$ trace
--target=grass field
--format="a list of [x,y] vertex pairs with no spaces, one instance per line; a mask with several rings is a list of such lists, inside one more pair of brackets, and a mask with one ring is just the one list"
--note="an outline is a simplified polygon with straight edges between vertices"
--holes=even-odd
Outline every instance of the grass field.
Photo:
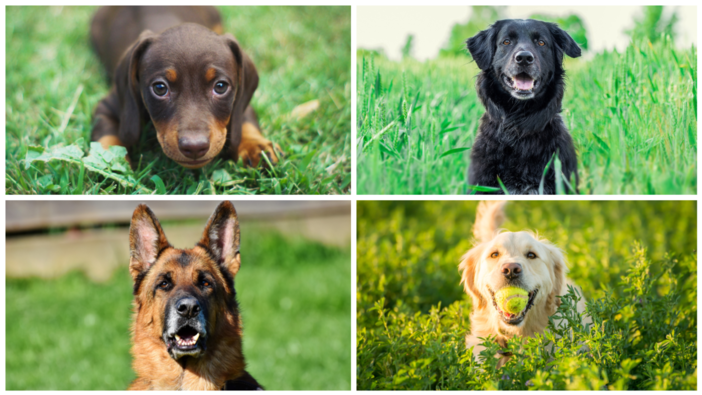
[[[646,43],[631,44],[623,53],[611,52],[597,54],[590,60],[566,58],[567,84],[562,116],[574,139],[579,160],[580,194],[695,194],[697,187],[697,75],[697,49],[677,50],[669,43],[662,40],[653,45]],[[476,135],[480,116],[485,112],[476,95],[475,78],[479,71],[469,57],[437,59],[421,63],[409,58],[397,63],[364,51],[358,51],[358,136],[357,140],[358,192],[364,194],[466,194],[470,150]]]
[[[275,233],[247,229],[242,224],[242,268],[235,281],[244,324],[244,351],[250,373],[269,390],[350,390],[351,355],[350,292],[350,257],[348,249],[331,248],[302,240],[285,238]],[[135,377],[131,367],[129,324],[131,318],[132,282],[125,265],[106,284],[96,284],[75,272],[54,280],[22,279],[6,279],[6,390],[124,390]]]
[[[198,170],[189,170],[181,167],[163,154],[153,133],[142,138],[132,159],[135,169],[131,171],[121,152],[106,152],[98,147],[90,149],[90,137],[93,109],[110,87],[89,41],[88,30],[94,7],[6,7],[6,194],[130,194],[139,193],[186,194],[346,194],[350,187],[350,7],[220,7],[225,31],[233,33],[253,60],[260,74],[260,83],[252,101],[265,135],[282,148],[286,157],[270,172],[245,168],[229,160],[218,160]],[[320,109],[301,119],[291,116],[294,107],[312,100],[320,100]]]
[[[504,227],[511,230],[535,230],[564,250],[569,263],[569,277],[582,288],[594,324],[584,328],[571,302],[565,300],[558,314],[569,323],[563,328],[551,328],[548,336],[523,342],[516,340],[509,345],[515,356],[502,369],[496,369],[494,356],[498,346],[492,341],[478,363],[465,347],[464,337],[470,329],[471,302],[460,284],[458,264],[462,255],[472,247],[470,231],[478,202],[358,202],[357,285],[357,389],[468,390],[491,389],[535,390],[556,389],[697,389],[697,224],[696,202],[655,202],[651,201],[605,202],[511,202],[507,207],[508,220]],[[589,353],[579,352],[582,344],[589,346]],[[556,345],[552,350],[545,345],[550,341]]]

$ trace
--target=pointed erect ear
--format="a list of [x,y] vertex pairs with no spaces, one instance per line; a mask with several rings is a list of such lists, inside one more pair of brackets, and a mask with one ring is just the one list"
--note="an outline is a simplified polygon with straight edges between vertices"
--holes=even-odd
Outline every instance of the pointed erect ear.
[[230,272],[232,276],[236,275],[240,266],[240,256],[239,252],[240,242],[240,237],[239,228],[236,211],[232,203],[228,201],[223,201],[215,210],[208,222],[205,229],[201,240],[199,244],[209,249],[217,263],[224,269]]
[[473,298],[474,307],[480,309],[487,307],[487,302],[480,293],[476,284],[476,278],[480,255],[483,250],[483,246],[479,245],[470,250],[462,257],[462,261],[459,265],[459,270],[463,270],[461,282],[464,284],[465,291]]
[[480,32],[476,35],[467,40],[467,47],[478,67],[482,70],[487,70],[490,68],[496,48],[496,35],[502,25],[502,21],[498,21],[487,29]]
[[134,281],[140,274],[146,273],[155,262],[160,252],[164,249],[170,246],[158,220],[152,211],[145,204],[140,204],[133,213],[130,229],[130,261],[129,270]]
[[119,102],[120,108],[119,139],[127,147],[131,146],[138,141],[142,126],[142,118],[148,116],[143,102],[141,96],[138,71],[139,71],[139,64],[143,55],[153,41],[156,34],[148,30],[141,33],[137,40],[123,55],[116,68],[114,76],[114,82]]

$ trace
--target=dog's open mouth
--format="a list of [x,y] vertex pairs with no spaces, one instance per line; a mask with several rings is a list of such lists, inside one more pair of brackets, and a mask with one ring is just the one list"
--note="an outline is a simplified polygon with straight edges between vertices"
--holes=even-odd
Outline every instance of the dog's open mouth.
[[197,330],[190,326],[186,325],[180,329],[169,339],[169,347],[174,347],[181,351],[187,351],[194,350],[199,348],[199,343],[203,337],[201,335]]
[[495,297],[495,293],[490,289],[488,289],[492,297],[492,302],[495,309],[498,313],[502,320],[506,323],[510,325],[517,325],[521,323],[532,306],[534,302],[536,296],[538,292],[538,289],[534,289],[528,293],[528,301],[526,306],[522,312],[518,314],[512,314],[508,312],[504,311],[499,307]]
[[532,94],[534,90],[538,85],[539,81],[535,79],[526,73],[520,73],[512,77],[508,76],[505,74],[503,74],[503,80],[506,85],[512,88],[515,94],[521,95],[528,96]]

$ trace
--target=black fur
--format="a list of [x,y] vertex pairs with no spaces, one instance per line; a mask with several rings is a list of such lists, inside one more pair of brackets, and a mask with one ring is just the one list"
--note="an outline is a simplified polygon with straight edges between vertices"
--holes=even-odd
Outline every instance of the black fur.
[[[469,172],[469,194],[471,186],[499,187],[498,176],[510,194],[537,194],[543,177],[543,194],[556,194],[556,189],[553,157],[556,152],[562,164],[561,170],[565,179],[576,189],[578,181],[576,154],[572,139],[559,114],[565,87],[562,63],[564,53],[571,57],[578,57],[581,53],[580,49],[571,37],[555,24],[532,20],[501,20],[467,41],[467,46],[481,72],[478,76],[476,86],[479,98],[487,111],[482,117],[477,137],[471,151],[471,162]],[[544,178],[543,171],[551,160],[549,168]]]

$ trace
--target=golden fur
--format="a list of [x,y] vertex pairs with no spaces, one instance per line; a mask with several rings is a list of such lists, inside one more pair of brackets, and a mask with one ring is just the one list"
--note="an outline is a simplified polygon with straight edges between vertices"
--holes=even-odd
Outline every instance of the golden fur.
[[[479,337],[495,336],[497,342],[504,347],[507,339],[516,336],[531,336],[544,330],[548,324],[550,316],[555,313],[560,303],[559,295],[567,294],[566,275],[568,271],[565,258],[561,250],[537,235],[529,232],[516,232],[500,231],[500,227],[505,219],[504,211],[505,201],[480,202],[473,232],[478,244],[463,256],[459,268],[462,272],[462,283],[466,292],[473,298],[473,310],[470,317],[471,331],[466,338],[466,346],[473,349],[473,354],[477,357],[484,348]],[[496,309],[493,303],[493,293],[508,285],[516,285],[531,292],[536,290],[534,296],[530,294],[531,306],[519,324],[511,324],[504,321],[502,313]],[[505,267],[517,264],[521,271],[519,278],[511,279],[505,275]],[[509,355],[503,355],[499,366],[505,363]]]

